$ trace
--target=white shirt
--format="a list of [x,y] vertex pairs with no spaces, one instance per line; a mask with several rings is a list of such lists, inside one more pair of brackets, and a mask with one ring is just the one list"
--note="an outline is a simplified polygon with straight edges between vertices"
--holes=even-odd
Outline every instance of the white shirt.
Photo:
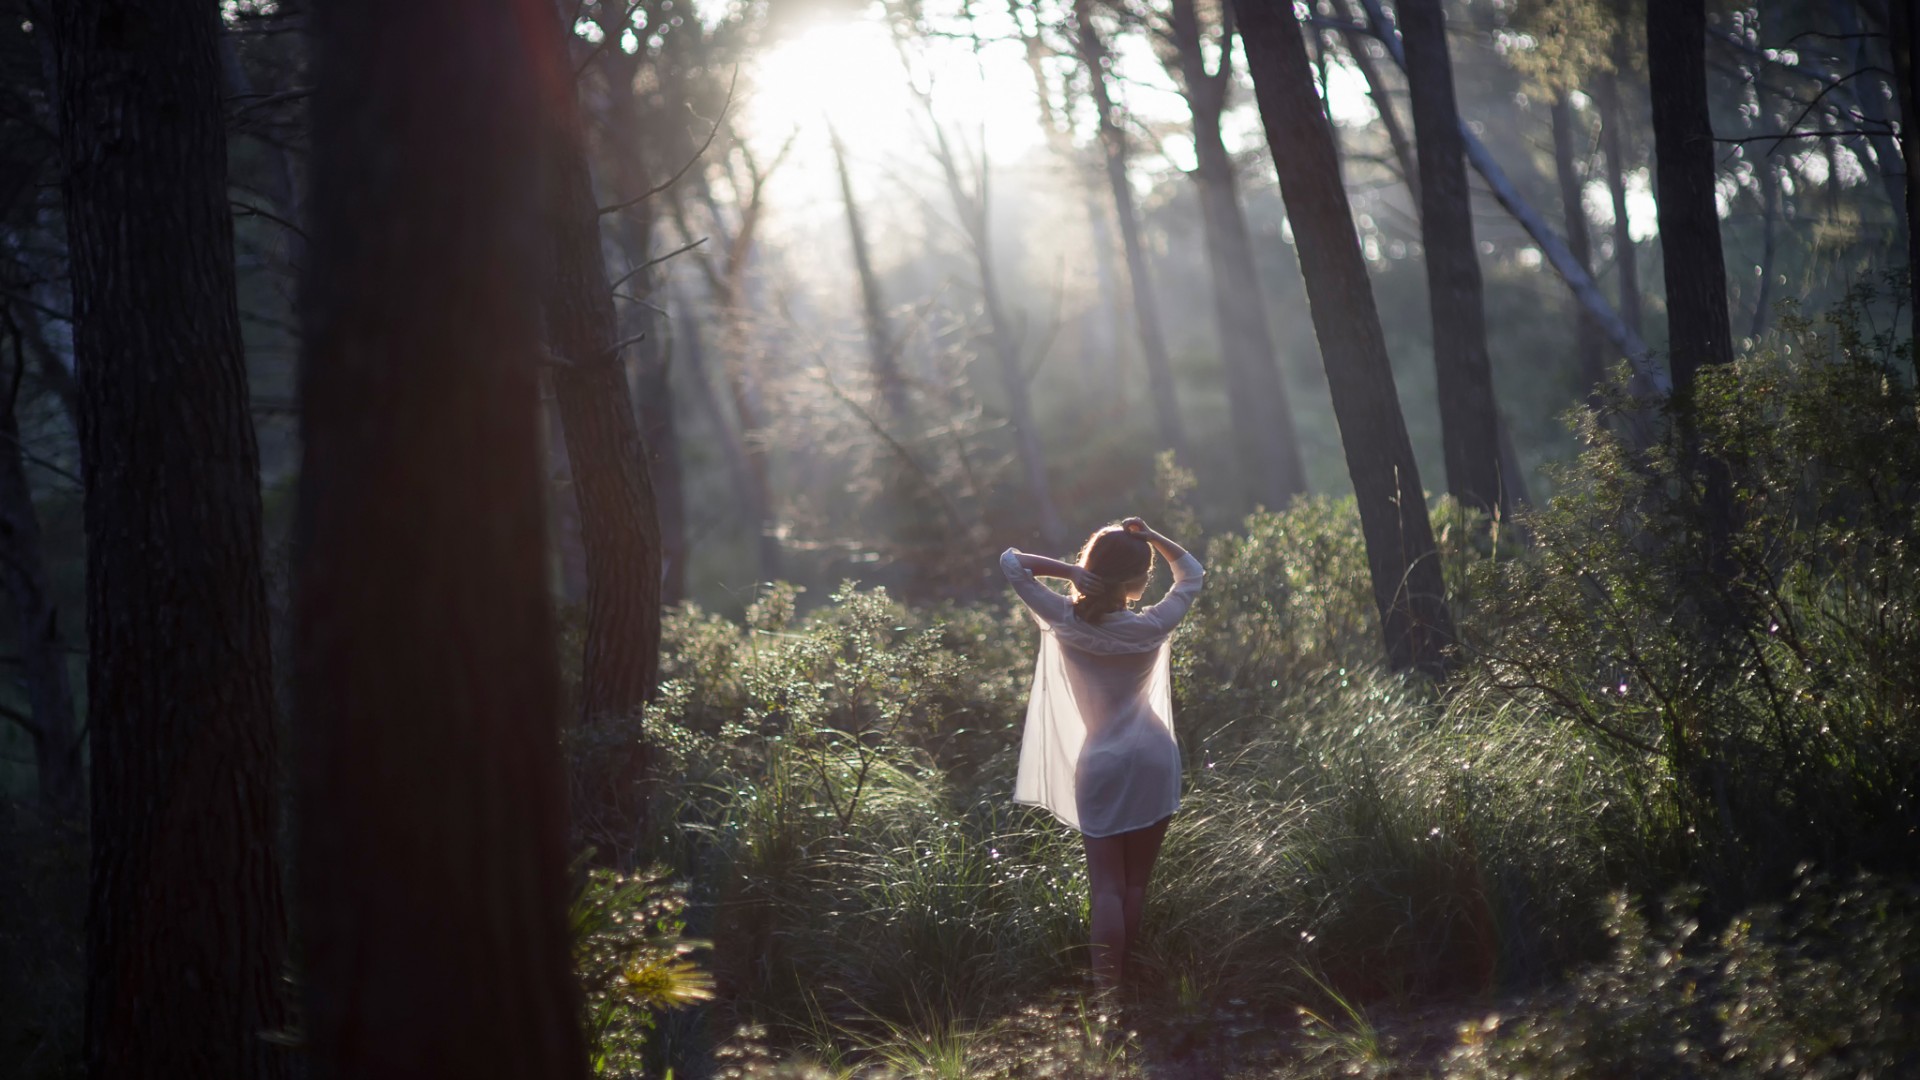
[[1172,564],[1174,584],[1165,597],[1144,611],[1115,611],[1093,624],[1075,617],[1070,599],[1046,587],[1019,564],[1017,551],[1010,548],[1000,557],[1003,570],[1042,631],[1013,801],[1041,806],[1089,837],[1108,836],[1150,826],[1176,811],[1180,798],[1181,766],[1171,713],[1168,639],[1203,586],[1204,570],[1190,552]]

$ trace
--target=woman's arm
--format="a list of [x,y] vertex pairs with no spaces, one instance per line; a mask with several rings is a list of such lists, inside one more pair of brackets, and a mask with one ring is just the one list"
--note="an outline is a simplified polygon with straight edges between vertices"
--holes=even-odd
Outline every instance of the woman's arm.
[[1182,546],[1154,530],[1138,517],[1129,517],[1122,522],[1122,527],[1148,541],[1167,561],[1170,565],[1177,562],[1188,554]]
[[1021,568],[1038,577],[1052,577],[1063,578],[1084,589],[1085,584],[1089,576],[1087,571],[1079,565],[1040,555],[1019,552],[1016,557]]
[[1002,569],[1016,593],[1042,626],[1055,625],[1071,617],[1071,604],[1067,597],[1056,592],[1036,580],[1036,575],[1065,577],[1078,583],[1087,580],[1084,570],[1079,566],[1009,548],[1000,556]]

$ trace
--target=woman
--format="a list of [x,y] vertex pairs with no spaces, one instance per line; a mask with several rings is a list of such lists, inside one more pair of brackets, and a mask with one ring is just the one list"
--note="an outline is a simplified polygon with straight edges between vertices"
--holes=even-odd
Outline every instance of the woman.
[[[1043,631],[1014,792],[1014,801],[1043,806],[1083,834],[1090,880],[1093,968],[1097,984],[1107,990],[1120,984],[1128,952],[1138,935],[1146,887],[1172,812],[1180,803],[1181,761],[1171,722],[1168,640],[1202,586],[1204,572],[1197,559],[1134,516],[1093,533],[1074,564],[1008,549],[1000,558],[1003,571]],[[1145,589],[1155,550],[1171,565],[1175,584],[1163,599],[1139,613],[1127,609]],[[1035,578],[1064,577],[1073,587],[1072,598],[1056,593]]]

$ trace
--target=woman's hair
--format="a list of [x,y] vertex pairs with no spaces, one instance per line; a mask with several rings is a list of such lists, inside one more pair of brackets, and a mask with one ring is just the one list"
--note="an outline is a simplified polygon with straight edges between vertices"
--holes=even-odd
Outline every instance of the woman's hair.
[[1132,592],[1143,588],[1152,566],[1154,548],[1143,538],[1114,523],[1103,527],[1090,536],[1077,558],[1078,564],[1100,578],[1103,583],[1091,593],[1074,589],[1073,609],[1076,617],[1085,622],[1098,623],[1105,615],[1123,608]]

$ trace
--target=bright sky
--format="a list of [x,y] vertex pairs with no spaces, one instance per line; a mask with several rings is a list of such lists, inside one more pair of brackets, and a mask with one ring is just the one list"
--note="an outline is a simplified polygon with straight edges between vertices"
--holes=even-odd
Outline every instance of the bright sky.
[[[752,95],[742,110],[742,125],[756,149],[771,155],[793,134],[796,141],[769,202],[785,216],[817,220],[841,213],[825,119],[830,116],[849,148],[857,192],[862,198],[898,193],[881,190],[903,176],[928,175],[930,132],[923,107],[908,86],[931,91],[934,112],[952,137],[984,149],[999,171],[1046,151],[1032,77],[1009,15],[1000,4],[975,4],[975,26],[983,44],[955,37],[916,38],[904,60],[877,4],[863,12],[824,17],[789,28],[783,40],[761,53],[751,68]],[[1175,131],[1186,119],[1185,105],[1144,40],[1135,35],[1116,42],[1116,91],[1131,115]],[[1344,123],[1366,123],[1375,117],[1359,73],[1338,67],[1332,76],[1335,116]],[[1230,148],[1263,138],[1252,109],[1243,107],[1226,125]],[[1191,142],[1170,134],[1164,149],[1175,166],[1191,167]],[[1152,145],[1141,142],[1136,150],[1140,164],[1148,171],[1161,164]]]

